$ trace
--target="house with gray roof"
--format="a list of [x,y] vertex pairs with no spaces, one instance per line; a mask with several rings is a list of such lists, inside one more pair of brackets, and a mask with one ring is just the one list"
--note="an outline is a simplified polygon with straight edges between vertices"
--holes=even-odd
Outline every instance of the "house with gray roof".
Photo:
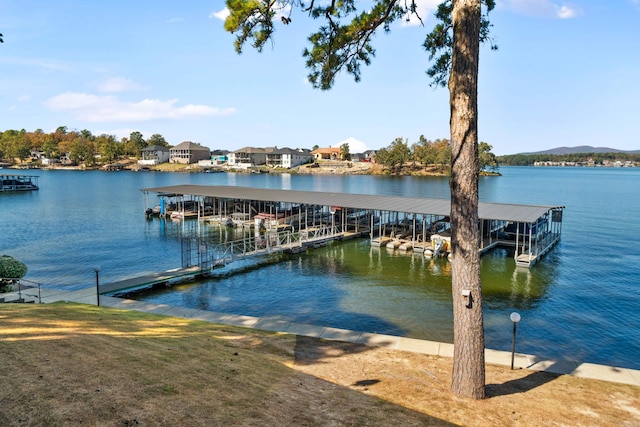
[[166,147],[158,145],[152,145],[141,150],[141,155],[142,159],[138,160],[138,164],[146,166],[152,166],[168,162],[170,157],[170,150]]
[[170,156],[169,161],[170,163],[191,164],[196,163],[200,160],[210,159],[210,149],[190,141],[185,141],[170,149]]
[[270,153],[276,150],[276,147],[259,148],[257,147],[245,147],[229,153],[228,161],[228,165],[233,167],[246,168],[253,166],[258,166],[266,164],[267,153]]

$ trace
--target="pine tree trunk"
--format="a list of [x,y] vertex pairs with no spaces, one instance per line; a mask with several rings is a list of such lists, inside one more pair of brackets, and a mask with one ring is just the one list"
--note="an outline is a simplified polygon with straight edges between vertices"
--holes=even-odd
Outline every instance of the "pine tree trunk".
[[[480,21],[481,17],[480,0],[454,0],[452,17],[454,26],[453,37],[452,67],[449,82],[451,116],[450,121],[452,155],[450,184],[451,198],[452,258],[452,284],[454,327],[454,362],[451,389],[455,395],[482,400],[485,395],[484,337],[479,257],[478,198],[478,175],[477,94]],[[468,290],[469,296],[463,296]]]

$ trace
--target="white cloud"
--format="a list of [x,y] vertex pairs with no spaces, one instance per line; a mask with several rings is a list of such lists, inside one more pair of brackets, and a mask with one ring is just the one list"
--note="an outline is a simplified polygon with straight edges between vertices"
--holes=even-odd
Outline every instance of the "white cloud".
[[500,0],[497,5],[521,14],[541,17],[567,19],[573,18],[581,14],[581,10],[579,7],[566,3],[562,3],[552,0]]
[[205,105],[196,105],[190,104],[180,107],[176,105],[177,99],[164,101],[151,99],[145,99],[139,102],[124,102],[113,96],[103,96],[81,93],[66,92],[51,98],[45,102],[45,106],[54,111],[68,111],[74,114],[76,118],[90,122],[137,121],[146,121],[162,119],[182,119],[217,116],[224,116],[236,113],[234,108],[218,108]]
[[[292,9],[291,4],[284,4],[280,2],[276,2],[273,7],[273,9],[276,13],[273,19],[276,21],[280,21],[283,16],[289,16]],[[209,18],[211,19],[215,18],[220,20],[225,21],[230,14],[229,8],[225,8],[217,12],[210,13]]]
[[170,23],[168,24],[179,22],[183,22],[184,20],[183,18],[177,17],[173,17],[175,18],[171,18],[165,21],[165,23]]
[[427,22],[428,19],[433,17],[433,14],[442,0],[416,0],[415,2],[417,7],[416,11],[422,21],[422,24],[420,21],[415,15],[411,14],[403,18],[402,22],[402,26],[415,26],[420,25]]
[[364,142],[360,141],[353,137],[350,137],[345,140],[333,145],[332,147],[340,147],[345,143],[349,145],[349,153],[361,153],[369,150]]
[[558,17],[562,19],[569,19],[578,16],[580,12],[578,8],[563,5],[563,6],[557,8],[556,13],[557,17]]
[[106,93],[115,93],[127,91],[138,90],[142,88],[142,86],[132,80],[124,78],[118,77],[112,77],[114,78],[109,78],[101,82],[97,85],[97,89],[101,92]]
[[210,19],[216,18],[223,21],[230,15],[230,11],[225,6],[225,8],[218,12],[212,12],[209,16]]

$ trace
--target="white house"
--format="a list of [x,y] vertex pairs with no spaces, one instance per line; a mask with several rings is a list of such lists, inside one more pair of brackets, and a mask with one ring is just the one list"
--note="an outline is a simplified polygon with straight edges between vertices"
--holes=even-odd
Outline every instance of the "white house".
[[289,148],[282,148],[266,154],[266,164],[273,167],[292,168],[304,164],[309,163],[314,157],[310,150],[304,149],[298,149],[294,150]]
[[157,145],[152,145],[141,150],[142,159],[138,160],[138,164],[148,166],[153,166],[161,163],[165,163],[169,161],[170,154],[170,150],[165,147]]

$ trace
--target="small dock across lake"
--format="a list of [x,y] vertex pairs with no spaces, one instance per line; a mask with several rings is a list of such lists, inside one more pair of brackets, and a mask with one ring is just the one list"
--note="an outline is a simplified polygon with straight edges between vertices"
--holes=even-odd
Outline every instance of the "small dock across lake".
[[28,175],[8,174],[2,174],[0,177],[0,192],[32,191],[39,189],[38,184],[38,180],[39,176]]

